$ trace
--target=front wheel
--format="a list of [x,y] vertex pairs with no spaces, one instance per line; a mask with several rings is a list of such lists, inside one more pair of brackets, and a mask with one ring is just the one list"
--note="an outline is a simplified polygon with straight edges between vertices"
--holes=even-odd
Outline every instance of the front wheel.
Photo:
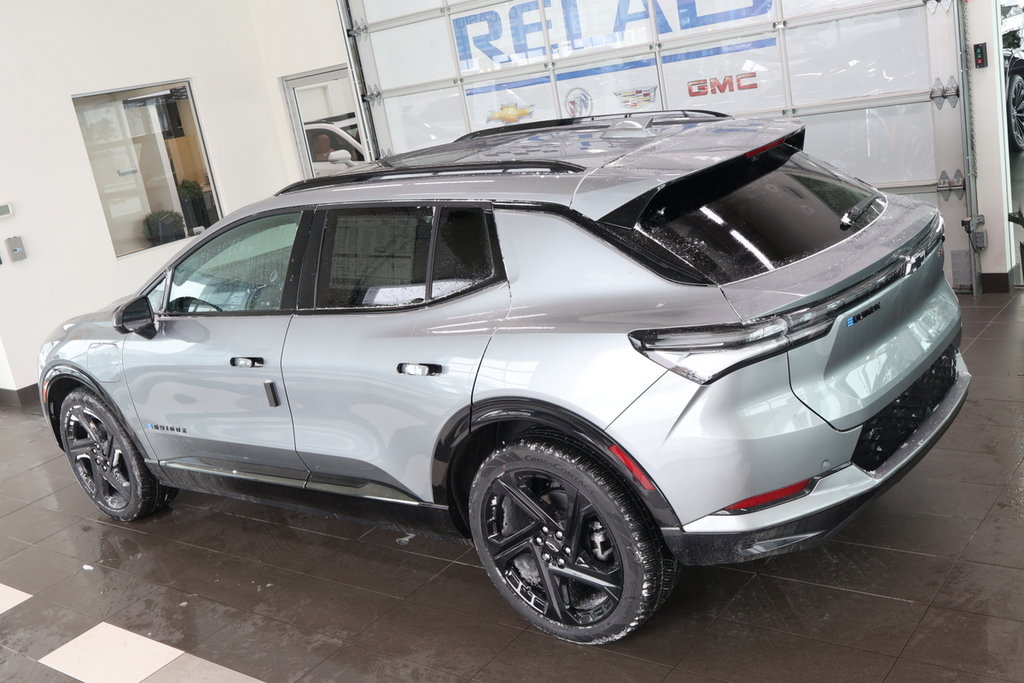
[[474,541],[484,566],[493,583],[517,611],[537,627],[560,638],[584,644],[598,644],[619,639],[644,622],[660,604],[671,586],[671,562],[663,559],[662,546],[649,519],[617,477],[570,446],[525,439],[500,448],[484,461],[474,480],[470,495],[470,519]]
[[151,514],[166,505],[174,496],[176,489],[162,486],[146,467],[141,456],[124,427],[108,406],[95,393],[80,387],[71,392],[62,403],[60,413],[60,427],[62,443],[78,482],[100,510],[116,520],[129,521]]
[[1007,90],[1007,107],[1009,147],[1011,151],[1024,151],[1024,78],[1018,74],[1014,74],[1010,79]]

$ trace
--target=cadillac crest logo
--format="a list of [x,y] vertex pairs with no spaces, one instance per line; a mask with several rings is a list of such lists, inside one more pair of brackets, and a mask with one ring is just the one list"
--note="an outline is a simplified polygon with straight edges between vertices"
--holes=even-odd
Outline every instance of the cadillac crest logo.
[[615,94],[619,99],[620,103],[624,108],[631,109],[638,109],[646,107],[654,103],[655,101],[657,86],[649,86],[615,92]]
[[582,88],[575,88],[566,95],[565,102],[565,111],[568,116],[573,118],[587,116],[591,113],[593,106],[593,97],[587,91]]
[[498,121],[505,125],[518,123],[521,119],[529,117],[533,114],[534,105],[528,105],[520,106],[516,104],[506,104],[501,106],[498,110],[490,112],[489,116],[487,120],[488,123]]

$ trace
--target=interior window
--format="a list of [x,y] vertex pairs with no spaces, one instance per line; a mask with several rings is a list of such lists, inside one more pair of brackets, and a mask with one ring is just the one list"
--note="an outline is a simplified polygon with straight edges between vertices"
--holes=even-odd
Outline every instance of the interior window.
[[323,244],[316,301],[318,307],[335,308],[403,306],[424,301],[433,209],[427,206],[402,208],[341,210],[328,213]]
[[439,222],[432,279],[431,298],[439,298],[464,290],[491,278],[494,270],[485,211],[478,208],[450,208],[443,211]]
[[291,253],[301,214],[292,213],[266,217],[235,227],[206,243],[177,266],[172,279],[168,311],[195,313],[252,311],[256,312],[280,310]]

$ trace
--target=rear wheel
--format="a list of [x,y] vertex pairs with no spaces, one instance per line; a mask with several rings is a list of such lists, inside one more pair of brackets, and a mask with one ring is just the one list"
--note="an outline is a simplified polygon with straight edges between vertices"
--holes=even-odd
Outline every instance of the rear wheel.
[[474,541],[489,577],[514,608],[538,628],[572,642],[596,644],[619,639],[644,622],[666,597],[674,577],[674,562],[663,559],[661,542],[643,510],[615,476],[572,447],[559,443],[524,440],[502,447],[485,460],[477,474],[470,493],[470,517]]
[[119,521],[130,521],[153,513],[168,503],[178,491],[174,488],[162,486],[147,468],[124,427],[111,410],[90,390],[80,388],[71,392],[62,403],[60,414],[61,437],[63,446],[78,481],[100,510]]

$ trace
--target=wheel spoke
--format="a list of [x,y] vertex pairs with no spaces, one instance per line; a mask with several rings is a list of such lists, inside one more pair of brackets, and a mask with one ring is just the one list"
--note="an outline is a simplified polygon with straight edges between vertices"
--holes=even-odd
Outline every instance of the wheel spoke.
[[560,528],[559,524],[547,509],[547,505],[532,494],[519,487],[514,480],[513,475],[505,473],[496,480],[503,488],[506,493],[530,516],[539,523],[550,528]]
[[82,439],[72,440],[69,436],[68,453],[73,458],[77,458],[92,452],[93,442],[87,439]]
[[584,546],[584,538],[586,530],[585,520],[589,515],[593,515],[595,511],[592,502],[574,490],[574,494],[570,499],[570,506],[568,510],[565,526],[566,542],[571,551],[570,557],[576,558]]
[[533,538],[539,530],[537,522],[533,522],[505,537],[499,538],[496,533],[487,539],[491,547],[490,551],[495,564],[503,571],[508,562],[530,547]]
[[88,438],[94,442],[96,446],[102,445],[103,439],[97,428],[100,426],[97,420],[87,413],[82,409],[78,409],[74,414],[76,418],[88,435]]
[[620,599],[622,594],[622,581],[621,572],[618,568],[608,571],[604,571],[591,566],[576,565],[578,566],[551,567],[550,572],[604,591],[610,597],[616,601]]
[[541,556],[540,550],[534,547],[533,551],[539,569],[544,590],[548,599],[547,603],[546,616],[561,623],[565,623],[570,619],[570,614],[563,602],[560,577],[553,573],[552,568]]

